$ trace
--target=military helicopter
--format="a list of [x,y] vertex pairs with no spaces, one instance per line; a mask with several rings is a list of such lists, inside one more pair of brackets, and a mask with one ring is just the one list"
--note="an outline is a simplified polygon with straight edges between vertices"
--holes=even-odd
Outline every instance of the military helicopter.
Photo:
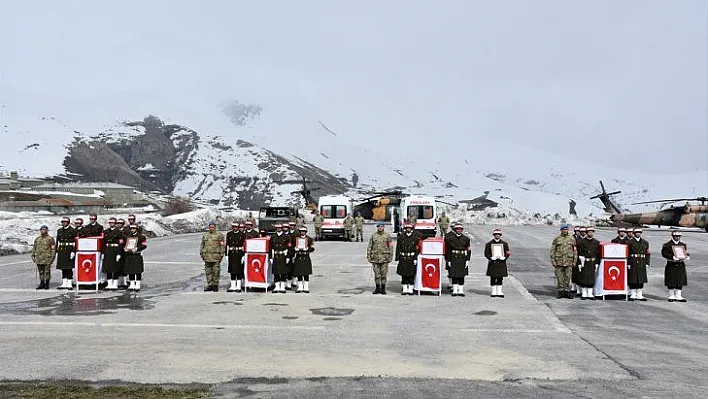
[[409,194],[404,194],[402,190],[397,189],[378,192],[370,192],[371,196],[358,200],[358,204],[354,206],[354,213],[360,213],[363,218],[367,220],[383,221],[387,221],[391,220],[393,211],[400,206],[401,199]]
[[315,211],[317,208],[317,200],[312,196],[311,192],[316,191],[321,189],[321,187],[308,188],[307,183],[314,183],[313,181],[309,181],[305,179],[305,177],[301,175],[301,180],[284,180],[278,181],[278,183],[285,184],[290,184],[301,183],[302,187],[300,190],[292,191],[291,194],[298,194],[302,195],[305,201],[305,208],[311,211]]
[[607,193],[601,180],[600,183],[602,190],[600,194],[590,197],[590,199],[599,199],[603,203],[605,212],[609,213],[611,222],[616,226],[621,227],[628,227],[648,225],[683,227],[697,227],[705,229],[708,233],[708,205],[704,205],[708,201],[708,197],[682,198],[640,202],[630,204],[633,205],[656,203],[662,203],[667,204],[682,201],[700,201],[700,205],[686,203],[685,205],[677,207],[672,206],[666,209],[661,209],[654,212],[632,213],[628,213],[620,208],[611,198],[612,195],[618,194],[622,191],[616,191]]

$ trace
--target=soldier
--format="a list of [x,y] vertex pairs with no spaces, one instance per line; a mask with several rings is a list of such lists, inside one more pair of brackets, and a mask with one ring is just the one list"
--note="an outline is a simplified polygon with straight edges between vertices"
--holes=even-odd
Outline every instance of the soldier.
[[398,234],[395,252],[395,259],[398,263],[397,272],[401,277],[402,295],[413,295],[413,286],[416,273],[417,259],[420,251],[419,244],[420,238],[417,232],[413,232],[413,224],[407,223],[404,226],[404,232]]
[[[492,234],[493,235],[493,239],[485,244],[484,255],[488,262],[486,275],[490,277],[490,284],[492,288],[491,297],[505,298],[502,290],[503,278],[508,276],[508,273],[506,261],[510,255],[510,249],[508,243],[501,239],[502,235],[502,231],[499,229],[495,229]],[[493,256],[492,247],[493,244],[502,245],[502,255]]]
[[357,213],[354,219],[354,223],[356,235],[356,241],[359,242],[363,242],[363,226],[365,219],[362,217],[360,212],[357,212]]
[[[581,287],[578,283],[578,278],[580,270],[581,262],[580,256],[582,251],[581,252],[581,247],[585,242],[587,230],[586,226],[578,226],[578,234],[574,236],[576,243],[576,249],[579,256],[578,257],[575,264],[572,269],[571,276],[571,287],[570,291],[580,295],[582,291]],[[572,298],[572,293],[570,297]]]
[[393,256],[392,251],[392,241],[390,235],[384,231],[385,224],[380,222],[376,224],[377,230],[370,238],[367,249],[367,261],[372,264],[376,287],[372,294],[380,294],[387,295],[386,286],[388,270],[388,266],[391,261]]
[[351,242],[352,234],[352,230],[354,222],[353,218],[352,218],[351,214],[347,214],[343,222],[345,238],[345,240]]
[[[664,276],[664,283],[669,291],[669,296],[668,301],[672,302],[676,301],[681,302],[688,302],[682,295],[682,288],[687,285],[687,277],[685,261],[690,259],[686,244],[680,241],[682,234],[680,231],[673,231],[671,234],[671,240],[663,244],[661,252],[663,257],[667,260]],[[683,248],[685,258],[677,257],[673,249],[678,246]]]
[[550,254],[551,263],[554,268],[557,284],[558,294],[557,299],[565,298],[572,299],[572,294],[569,290],[572,268],[577,263],[577,248],[576,241],[573,237],[569,235],[568,224],[563,223],[560,228],[561,234],[554,239],[552,243]]
[[446,236],[445,241],[445,255],[446,263],[449,268],[449,275],[452,280],[452,296],[465,296],[464,289],[464,279],[468,272],[468,268],[471,257],[471,245],[469,236],[462,234],[463,230],[463,224],[457,223],[452,226],[453,233]]
[[578,258],[583,257],[583,262],[579,270],[578,279],[578,284],[581,288],[581,300],[589,299],[594,300],[593,289],[595,282],[595,273],[600,263],[600,244],[598,240],[594,238],[595,227],[590,226],[586,228],[586,235],[581,245],[577,247]]
[[629,241],[634,238],[633,229],[631,228],[627,228],[626,231],[627,236],[626,240],[627,242],[624,244],[628,244],[628,241]]
[[139,224],[136,220],[136,216],[133,214],[129,214],[127,218],[128,223],[126,227],[127,231],[128,230],[126,235],[130,234],[129,229],[130,231],[130,226],[134,224],[138,226],[139,231],[143,230],[141,229]]
[[[293,222],[289,222],[287,232],[283,233],[288,235],[291,241],[300,235],[298,230],[300,226],[297,226],[297,223]],[[286,276],[286,280],[285,285],[286,290],[291,290],[297,286],[296,280],[293,279],[292,269]],[[285,224],[284,226],[283,226],[285,231]]]
[[[446,266],[445,267],[448,274],[448,280],[447,291],[451,293],[452,293],[453,289],[452,277],[450,275],[450,269],[449,262],[445,262]],[[444,242],[447,243],[449,237],[451,237],[455,234],[453,230],[450,230],[444,237]],[[458,224],[459,223],[455,222],[451,224],[454,226]]]
[[319,213],[313,217],[313,221],[315,229],[315,241],[321,240],[321,231],[324,221],[324,216]]
[[245,225],[234,222],[231,225],[233,229],[226,234],[226,244],[225,253],[228,259],[228,271],[230,275],[230,280],[231,284],[227,292],[241,292],[242,288],[242,281],[244,278],[244,267],[243,263],[244,249],[244,244],[246,236],[242,227]]
[[626,229],[623,227],[619,227],[617,231],[618,235],[618,236],[611,240],[612,243],[623,244],[627,245],[627,236]]
[[256,220],[253,215],[252,212],[248,212],[246,219],[246,223],[244,224],[248,225],[249,222],[251,226],[255,226],[256,224]]
[[245,228],[244,233],[247,239],[248,238],[255,238],[260,237],[260,233],[252,227],[254,226],[254,225],[252,221],[246,221],[244,225],[245,225]]
[[299,236],[293,238],[291,245],[293,249],[292,268],[293,275],[297,278],[297,293],[309,293],[309,277],[313,272],[312,262],[309,254],[314,251],[314,241],[311,237],[307,235],[307,227],[301,226],[299,229]]
[[438,224],[440,231],[440,236],[444,238],[446,234],[450,224],[450,220],[449,218],[444,211],[441,214],[440,218],[438,220]]
[[[127,289],[129,285],[128,275],[125,272],[125,256],[121,256],[121,257],[118,261],[118,271],[116,274],[118,277],[117,285],[119,289]],[[126,238],[130,233],[130,228],[126,224],[125,219],[119,218],[116,222],[116,227],[119,231],[124,243]]]
[[580,226],[574,226],[574,229],[573,238],[578,239],[579,235]]
[[275,288],[273,289],[273,293],[286,293],[285,282],[287,274],[291,272],[292,245],[290,235],[283,233],[283,226],[280,224],[276,224],[275,227],[276,233],[271,237],[270,254],[271,263],[273,267],[273,272],[275,280]]
[[106,290],[118,290],[118,277],[122,270],[122,266],[120,263],[122,256],[124,240],[122,231],[116,227],[117,221],[115,217],[109,218],[109,227],[104,232],[104,237],[102,255],[103,260],[102,267],[107,276],[108,284]]
[[55,239],[48,234],[48,228],[45,224],[40,227],[40,235],[34,240],[31,258],[34,263],[36,264],[40,280],[40,285],[35,289],[48,289],[51,276],[51,264],[53,263],[56,252]]
[[298,214],[296,220],[296,228],[298,229],[301,227],[305,226],[305,219],[304,215],[300,214]]
[[[139,291],[141,288],[141,277],[144,270],[144,262],[142,256],[142,252],[147,246],[147,241],[145,236],[139,232],[139,228],[136,224],[129,225],[130,231],[129,235],[126,239],[126,244],[124,248],[125,264],[125,270],[129,277],[130,283],[128,290]],[[134,240],[135,245],[131,247],[130,242]]]
[[628,241],[629,253],[627,278],[630,291],[630,301],[638,300],[643,301],[647,300],[643,295],[643,287],[644,283],[648,282],[647,269],[650,263],[650,258],[649,243],[641,237],[642,233],[642,228],[635,228],[633,231],[633,238]]
[[84,238],[89,237],[90,232],[84,227],[82,218],[76,218],[74,223],[76,236],[78,238]]
[[103,226],[97,223],[97,214],[89,214],[89,224],[84,227],[87,231],[88,237],[97,237],[103,235]]
[[205,264],[205,274],[207,282],[207,286],[204,290],[205,292],[212,291],[217,293],[219,289],[220,269],[220,264],[224,255],[225,240],[223,234],[216,229],[216,223],[210,220],[208,227],[208,231],[203,235],[200,246],[200,255]]
[[57,269],[61,270],[62,274],[62,285],[58,289],[65,289],[72,290],[73,273],[75,253],[75,243],[76,231],[70,224],[70,219],[64,216],[61,220],[62,227],[58,228],[56,242],[57,240]]

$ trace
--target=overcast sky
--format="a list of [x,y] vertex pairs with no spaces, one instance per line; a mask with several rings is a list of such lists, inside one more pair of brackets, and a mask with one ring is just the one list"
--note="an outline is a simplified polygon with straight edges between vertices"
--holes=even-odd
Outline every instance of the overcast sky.
[[[512,1],[389,1],[213,1],[0,1],[3,101],[11,105],[14,95],[95,99],[131,92],[212,104],[231,99],[262,104],[266,110],[294,107],[340,131],[372,139],[385,134],[391,144],[404,137],[418,147],[422,137],[445,138],[450,146],[440,151],[460,151],[460,137],[501,137],[508,142],[533,146],[572,157],[594,158],[602,164],[651,172],[677,169],[661,159],[679,160],[682,170],[708,170],[708,8],[706,0]],[[461,150],[473,155],[474,147]]]

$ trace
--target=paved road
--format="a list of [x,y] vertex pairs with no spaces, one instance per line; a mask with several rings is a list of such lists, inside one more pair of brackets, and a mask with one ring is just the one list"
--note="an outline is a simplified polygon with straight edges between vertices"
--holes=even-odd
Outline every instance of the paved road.
[[[13,367],[0,367],[0,380],[69,379],[150,383],[214,383],[214,396],[334,396],[548,396],[552,397],[614,395],[649,396],[705,396],[708,390],[704,377],[708,371],[708,344],[703,340],[708,330],[707,283],[708,235],[697,233],[683,234],[691,253],[689,285],[684,292],[689,303],[667,303],[663,281],[663,262],[656,258],[650,271],[649,302],[556,300],[553,274],[547,260],[549,243],[558,230],[551,227],[505,227],[505,237],[512,247],[511,277],[505,280],[505,299],[490,298],[484,259],[478,255],[493,226],[468,226],[475,248],[464,298],[399,295],[400,285],[393,266],[389,272],[388,296],[372,295],[373,278],[362,243],[322,242],[313,254],[315,269],[310,294],[203,293],[204,276],[197,252],[199,235],[188,235],[150,240],[143,286],[141,293],[67,293],[54,289],[61,274],[55,271],[51,290],[35,291],[35,271],[25,256],[1,257],[0,267],[0,359]],[[646,232],[654,253],[667,238],[667,232]],[[599,238],[611,238],[612,231],[598,231]],[[222,288],[229,283],[223,270]]]

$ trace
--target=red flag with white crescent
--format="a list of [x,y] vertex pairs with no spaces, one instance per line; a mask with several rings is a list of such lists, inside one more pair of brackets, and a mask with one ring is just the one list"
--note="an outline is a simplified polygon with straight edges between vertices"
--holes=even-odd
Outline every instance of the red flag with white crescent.
[[264,283],[267,281],[266,278],[267,264],[266,266],[267,258],[267,254],[257,253],[246,253],[247,263],[247,280],[251,282]]
[[603,289],[608,291],[615,290],[625,290],[626,260],[622,259],[606,259],[602,261],[604,262],[603,278]]
[[421,276],[421,284],[423,288],[427,288],[433,290],[440,290],[440,270],[441,262],[440,257],[424,257],[424,256],[420,258]]
[[96,252],[88,252],[86,253],[78,252],[76,256],[76,267],[77,271],[76,276],[77,282],[87,282],[94,283],[97,278],[96,269],[98,265],[100,253]]

